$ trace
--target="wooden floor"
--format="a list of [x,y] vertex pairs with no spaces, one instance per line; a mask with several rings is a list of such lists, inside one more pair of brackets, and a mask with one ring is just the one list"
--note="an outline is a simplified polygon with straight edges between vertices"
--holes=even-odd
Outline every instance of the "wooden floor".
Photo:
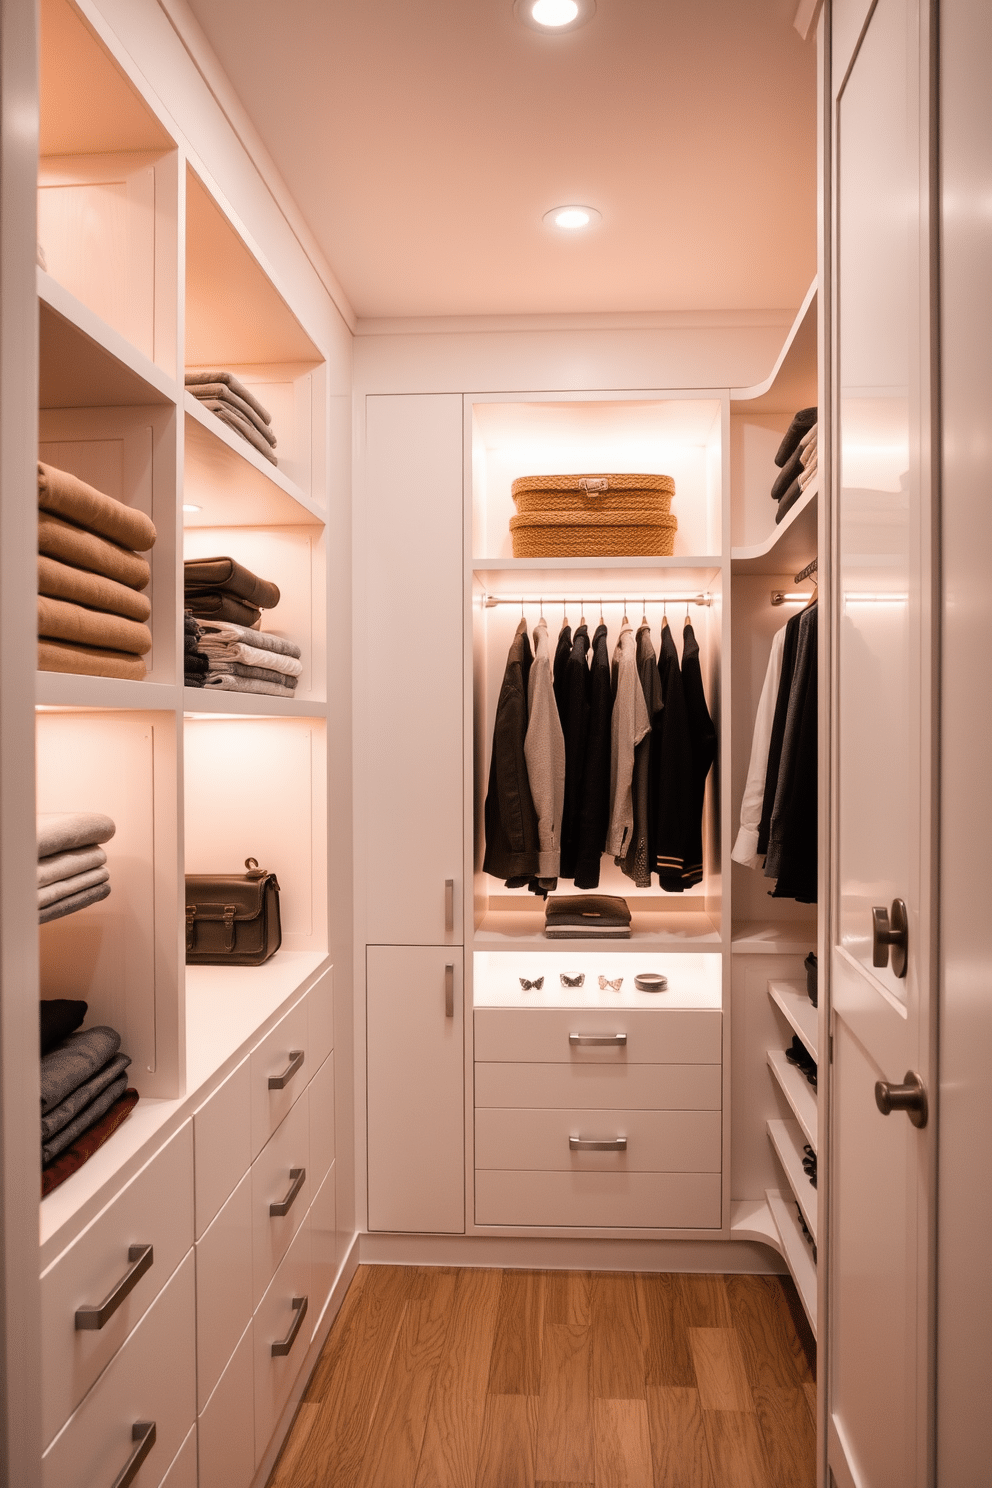
[[270,1488],[635,1488],[810,1488],[815,1484],[815,1396],[809,1339],[800,1338],[786,1286],[777,1278],[362,1266],[347,1293],[270,1482]]

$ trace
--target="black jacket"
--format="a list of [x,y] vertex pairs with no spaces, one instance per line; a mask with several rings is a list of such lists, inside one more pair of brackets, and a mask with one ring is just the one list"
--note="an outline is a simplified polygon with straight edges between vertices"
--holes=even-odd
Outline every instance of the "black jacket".
[[605,625],[599,625],[593,637],[589,685],[589,722],[582,780],[574,879],[576,887],[593,890],[599,886],[601,857],[605,849],[610,807],[611,722],[613,702],[610,659]]
[[522,618],[510,647],[496,711],[488,789],[484,812],[486,841],[483,871],[506,881],[508,887],[522,887],[537,873],[539,862],[538,822],[530,791],[524,749],[528,712],[527,704],[529,671],[533,658],[525,622]]
[[777,882],[772,897],[793,898],[802,903],[817,903],[818,794],[817,789],[817,608],[815,604],[801,614],[800,637],[791,691],[795,707],[794,725],[791,736],[786,732],[780,768],[780,779],[771,824],[768,867],[777,868]]
[[683,880],[686,887],[699,883],[703,875],[702,817],[706,778],[716,756],[717,744],[716,732],[706,703],[699,660],[699,649],[692,625],[687,622],[684,628],[681,674],[692,756],[692,776],[691,801],[687,824],[687,835],[684,855]]
[[558,697],[560,718],[565,742],[565,790],[562,822],[560,876],[564,878],[575,878],[578,851],[583,784],[590,715],[589,635],[585,623],[576,628],[563,674],[561,691]]
[[651,862],[663,889],[669,892],[682,892],[686,885],[683,875],[691,834],[689,824],[695,796],[690,735],[678,655],[670,627],[665,623],[662,628],[661,651],[658,663],[664,706],[655,726],[658,738],[654,761],[654,797],[655,815]]
[[768,850],[771,818],[775,800],[790,693],[795,666],[801,613],[791,617],[786,626],[782,660],[782,667],[770,739],[757,848],[759,855],[766,855]]

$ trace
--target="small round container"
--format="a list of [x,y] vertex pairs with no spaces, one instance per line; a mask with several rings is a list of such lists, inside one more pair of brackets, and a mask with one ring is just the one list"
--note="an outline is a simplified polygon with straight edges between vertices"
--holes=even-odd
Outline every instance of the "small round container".
[[642,991],[655,993],[667,990],[668,981],[666,976],[656,973],[643,973],[635,976],[634,982],[637,989]]

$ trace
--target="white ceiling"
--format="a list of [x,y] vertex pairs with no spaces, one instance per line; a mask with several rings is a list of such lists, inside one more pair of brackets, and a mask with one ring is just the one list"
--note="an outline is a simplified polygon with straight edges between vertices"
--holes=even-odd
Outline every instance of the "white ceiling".
[[[593,20],[569,34],[541,35],[519,23],[508,0],[190,0],[190,5],[360,318],[498,314],[797,308],[815,272],[815,42],[802,42],[792,24],[796,0],[600,0]],[[541,225],[545,210],[574,200],[600,209],[602,224],[585,236],[566,238]]]

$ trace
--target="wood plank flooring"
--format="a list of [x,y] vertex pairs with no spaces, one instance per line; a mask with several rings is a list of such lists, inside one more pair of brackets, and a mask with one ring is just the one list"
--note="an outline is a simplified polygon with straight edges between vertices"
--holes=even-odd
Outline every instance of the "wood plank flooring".
[[322,1353],[270,1481],[270,1488],[813,1488],[815,1484],[815,1396],[811,1341],[788,1293],[792,1283],[776,1277],[565,1272],[360,1266]]

